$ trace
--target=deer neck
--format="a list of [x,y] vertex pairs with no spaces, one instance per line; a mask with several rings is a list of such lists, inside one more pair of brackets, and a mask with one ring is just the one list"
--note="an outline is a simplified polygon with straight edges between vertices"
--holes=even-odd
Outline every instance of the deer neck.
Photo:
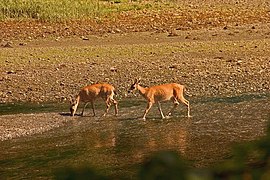
[[137,85],[137,88],[140,94],[141,94],[144,98],[147,90],[147,88],[145,88],[139,85]]

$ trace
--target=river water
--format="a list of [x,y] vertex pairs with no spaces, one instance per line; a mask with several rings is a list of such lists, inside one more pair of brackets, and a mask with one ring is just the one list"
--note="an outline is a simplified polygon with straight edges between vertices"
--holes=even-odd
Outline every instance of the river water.
[[[233,145],[258,139],[265,135],[265,130],[269,116],[269,94],[262,94],[258,95],[244,95],[233,97],[190,98],[192,118],[187,118],[186,107],[182,105],[178,107],[174,113],[172,118],[161,120],[157,106],[153,106],[145,122],[141,118],[146,105],[144,100],[120,101],[120,117],[113,117],[113,109],[108,116],[103,118],[97,117],[91,117],[91,109],[86,110],[86,117],[74,117],[66,116],[71,119],[66,125],[42,134],[18,138],[11,140],[0,142],[0,179],[49,179],[54,178],[56,173],[65,168],[91,167],[101,174],[112,177],[121,178],[136,179],[136,175],[140,164],[150,155],[155,152],[165,150],[171,150],[179,152],[185,159],[189,161],[192,167],[208,167],[222,162],[231,156],[231,149]],[[172,102],[162,103],[163,111],[167,112],[172,105]],[[102,109],[98,109],[97,114],[102,114]],[[59,116],[64,116],[67,114],[59,112]]]

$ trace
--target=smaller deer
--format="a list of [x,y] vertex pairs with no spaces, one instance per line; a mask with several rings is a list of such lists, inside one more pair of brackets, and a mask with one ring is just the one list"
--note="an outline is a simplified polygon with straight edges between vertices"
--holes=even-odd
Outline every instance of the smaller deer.
[[118,113],[118,103],[113,97],[115,94],[115,89],[112,85],[104,83],[99,83],[97,84],[89,85],[81,89],[81,90],[74,100],[71,99],[70,101],[71,105],[70,108],[71,116],[74,116],[78,107],[80,101],[85,103],[82,111],[81,116],[83,116],[84,111],[88,103],[90,102],[92,107],[94,117],[96,115],[95,111],[94,102],[97,98],[101,98],[105,101],[107,108],[103,116],[106,116],[110,108],[111,104],[114,104],[115,108],[115,114],[117,117]]
[[[143,116],[143,120],[145,120],[147,114],[151,108],[154,103],[158,103],[158,108],[162,118],[170,117],[175,108],[179,105],[179,100],[187,106],[188,113],[188,117],[192,117],[190,115],[190,110],[189,101],[186,100],[183,95],[185,87],[182,85],[175,83],[158,85],[147,88],[140,86],[140,79],[135,79],[134,83],[133,83],[128,91],[128,93],[138,90],[141,95],[147,100],[148,104]],[[162,111],[160,102],[165,101],[169,101],[167,100],[172,100],[174,104],[174,105],[167,115],[165,117]]]

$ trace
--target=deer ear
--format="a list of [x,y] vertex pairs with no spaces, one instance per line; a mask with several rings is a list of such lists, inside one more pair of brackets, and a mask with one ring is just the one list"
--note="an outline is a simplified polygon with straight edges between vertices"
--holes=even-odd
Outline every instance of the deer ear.
[[142,78],[138,78],[137,81],[137,83],[140,83],[141,79]]

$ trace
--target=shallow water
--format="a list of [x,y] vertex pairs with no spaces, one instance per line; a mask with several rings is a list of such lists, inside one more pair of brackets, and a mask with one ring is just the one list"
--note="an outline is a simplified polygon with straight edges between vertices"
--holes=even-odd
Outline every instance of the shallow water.
[[[267,122],[269,118],[269,95],[244,95],[235,97],[223,98],[218,97],[214,98],[190,98],[192,118],[186,118],[187,113],[185,106],[181,105],[174,113],[172,118],[161,120],[157,106],[153,106],[145,122],[141,119],[146,103],[140,99],[131,101],[126,100],[120,102],[120,117],[114,117],[112,108],[109,116],[104,118],[92,117],[90,108],[86,113],[84,117],[73,117],[67,116],[65,117],[71,119],[66,125],[43,134],[31,136],[0,142],[0,178],[25,179],[42,178],[46,179],[54,177],[55,172],[63,168],[70,167],[74,168],[78,167],[89,166],[94,168],[101,173],[113,177],[136,178],[138,166],[149,155],[154,152],[162,150],[173,150],[177,151],[195,167],[207,167],[217,163],[221,162],[230,157],[230,152],[233,145],[239,143],[250,141],[257,139],[264,135]],[[168,111],[172,105],[171,103],[162,103],[164,113]],[[96,114],[103,114],[100,108]],[[60,113],[59,116],[65,115],[65,113]]]

